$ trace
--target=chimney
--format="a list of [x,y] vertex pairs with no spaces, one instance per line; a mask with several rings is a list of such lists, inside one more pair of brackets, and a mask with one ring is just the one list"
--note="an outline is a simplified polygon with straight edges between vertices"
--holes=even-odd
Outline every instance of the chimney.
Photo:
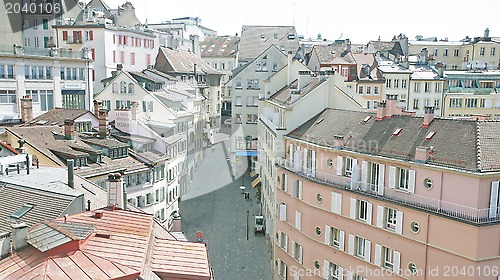
[[33,102],[31,96],[26,96],[21,99],[21,121],[24,123],[30,122],[33,118]]
[[386,102],[387,101],[383,100],[379,102],[377,109],[377,115],[375,120],[379,121],[383,120],[384,116],[385,116],[386,106]]
[[24,247],[28,245],[27,241],[27,237],[28,227],[26,223],[18,223],[20,224],[15,224],[11,225],[12,229],[12,245],[14,250],[17,251]]
[[290,85],[292,81],[292,61],[293,55],[292,51],[289,51],[287,57],[287,85]]
[[103,108],[102,107],[102,103],[103,104],[101,100],[94,99],[96,100],[93,101],[94,105],[94,114],[97,118],[99,115],[99,109]]
[[68,186],[73,189],[74,189],[74,161],[73,159],[69,159],[68,161],[67,159],[67,163],[68,179]]
[[10,232],[3,232],[5,233],[0,233],[0,259],[2,259],[8,255],[9,255],[10,249],[10,240],[11,240],[10,236]]
[[341,135],[334,135],[333,145],[335,150],[341,150],[344,145],[344,137]]
[[108,124],[107,120],[108,112],[106,109],[99,109],[98,120],[99,118],[99,136],[102,138],[106,138],[107,134],[107,128]]
[[107,182],[108,198],[108,207],[114,208],[114,207],[122,209],[124,209],[124,194],[123,196],[124,190],[123,181],[120,173],[116,173],[114,174],[110,174],[109,173]]
[[118,64],[117,63],[116,68],[118,72],[123,70],[123,65],[122,64]]
[[426,48],[422,48],[420,54],[419,59],[419,63],[423,64],[427,63],[428,53],[428,49]]
[[416,148],[415,153],[415,162],[420,163],[426,163],[429,161],[431,152],[431,148],[429,147],[420,146]]
[[486,28],[484,32],[484,38],[489,38],[489,28]]
[[195,63],[194,62],[193,67],[194,79],[196,83],[197,81],[197,64]]
[[432,122],[434,118],[434,107],[430,106],[426,106],[425,108],[424,117],[423,128],[428,128]]
[[443,78],[444,73],[443,64],[441,61],[437,63],[438,74],[440,78]]
[[298,74],[298,84],[297,88],[299,91],[306,86],[310,82],[312,73],[309,71],[299,71]]
[[181,217],[177,212],[173,214],[172,226],[171,231],[174,232],[182,232],[181,223]]
[[67,140],[74,140],[75,131],[74,130],[74,121],[69,119],[66,119],[64,122],[64,138]]
[[396,94],[386,94],[387,99],[386,104],[385,114],[384,117],[386,118],[390,118],[397,113],[399,113],[402,111],[397,108],[398,101],[397,99],[398,95]]

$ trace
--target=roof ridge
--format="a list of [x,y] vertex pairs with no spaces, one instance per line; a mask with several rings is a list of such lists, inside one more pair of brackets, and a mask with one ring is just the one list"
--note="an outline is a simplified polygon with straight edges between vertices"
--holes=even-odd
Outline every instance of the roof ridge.
[[476,166],[479,171],[482,171],[482,164],[481,159],[482,157],[481,140],[480,122],[477,122],[476,120],[476,152],[477,150],[476,157]]

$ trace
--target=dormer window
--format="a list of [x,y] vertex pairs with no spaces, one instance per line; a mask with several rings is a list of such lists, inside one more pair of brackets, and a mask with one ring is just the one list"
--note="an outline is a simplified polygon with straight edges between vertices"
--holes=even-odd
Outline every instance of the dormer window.
[[435,131],[431,131],[426,135],[425,140],[431,140],[436,133]]
[[395,136],[397,136],[401,133],[403,129],[401,128],[397,128],[393,133],[392,135]]

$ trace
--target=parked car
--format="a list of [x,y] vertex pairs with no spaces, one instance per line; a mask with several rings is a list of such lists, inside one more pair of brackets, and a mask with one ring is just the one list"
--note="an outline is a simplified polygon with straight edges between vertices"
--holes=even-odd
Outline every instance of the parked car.
[[231,118],[227,118],[229,119],[224,120],[224,125],[229,126],[231,126]]

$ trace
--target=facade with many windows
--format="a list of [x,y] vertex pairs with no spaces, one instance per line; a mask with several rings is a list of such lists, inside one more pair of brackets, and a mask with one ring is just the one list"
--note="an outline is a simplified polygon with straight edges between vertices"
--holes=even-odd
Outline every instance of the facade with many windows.
[[33,102],[33,118],[56,107],[72,109],[91,109],[93,97],[93,89],[89,81],[89,76],[92,70],[92,63],[87,57],[87,52],[76,52],[77,56],[65,56],[61,53],[44,56],[34,56],[23,53],[23,48],[0,54],[0,122],[18,122],[22,119],[21,112],[21,98],[29,96]]
[[[443,279],[447,266],[470,267],[483,271],[498,266],[500,241],[497,237],[500,230],[499,185],[498,146],[488,139],[500,133],[499,122],[468,121],[434,118],[432,114],[426,114],[424,118],[394,114],[397,100],[389,100],[374,113],[327,109],[285,136],[286,144],[289,148],[278,164],[276,191],[276,224],[274,240],[275,256],[275,279]],[[455,274],[453,279],[497,279],[497,271],[493,273],[468,275]],[[478,160],[479,150],[491,149],[491,153],[486,153]],[[430,273],[429,267],[442,273],[438,275]],[[452,137],[458,133],[462,137]]]

